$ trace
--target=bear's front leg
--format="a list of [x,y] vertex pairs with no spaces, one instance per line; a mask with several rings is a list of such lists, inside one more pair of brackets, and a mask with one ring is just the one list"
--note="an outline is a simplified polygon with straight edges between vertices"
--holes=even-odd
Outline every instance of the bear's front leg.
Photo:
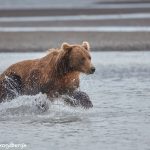
[[77,107],[80,106],[86,109],[92,108],[93,106],[92,102],[91,102],[90,98],[85,92],[79,91],[73,91],[72,93],[67,96],[63,96],[63,99],[65,103],[73,107]]

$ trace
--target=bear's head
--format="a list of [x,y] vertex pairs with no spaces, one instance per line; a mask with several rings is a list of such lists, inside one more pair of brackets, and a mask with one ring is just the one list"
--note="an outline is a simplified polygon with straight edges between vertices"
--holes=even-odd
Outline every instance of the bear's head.
[[63,43],[61,47],[60,53],[57,65],[57,70],[61,75],[65,73],[71,72],[72,71],[76,71],[81,72],[87,74],[92,74],[95,72],[95,68],[92,64],[91,61],[90,50],[90,46],[88,42],[84,42],[80,45],[71,45],[67,43]]

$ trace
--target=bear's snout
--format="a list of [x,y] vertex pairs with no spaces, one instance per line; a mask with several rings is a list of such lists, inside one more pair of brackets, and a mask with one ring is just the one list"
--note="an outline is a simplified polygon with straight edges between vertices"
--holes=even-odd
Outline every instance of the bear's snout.
[[96,69],[93,65],[90,70],[90,74],[93,74],[95,71]]

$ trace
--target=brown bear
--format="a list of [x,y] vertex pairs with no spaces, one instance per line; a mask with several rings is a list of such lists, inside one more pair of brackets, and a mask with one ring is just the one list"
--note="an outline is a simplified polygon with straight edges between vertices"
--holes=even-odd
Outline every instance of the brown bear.
[[[44,93],[50,98],[54,97],[58,97],[60,95],[67,94],[78,98],[83,96],[85,98],[81,98],[83,103],[90,103],[89,105],[93,105],[90,101],[88,96],[83,91],[78,94],[77,90],[79,86],[79,77],[80,73],[91,74],[95,73],[95,67],[92,65],[91,60],[90,51],[90,47],[88,42],[83,42],[82,45],[71,45],[67,43],[63,43],[60,49],[51,49],[47,55],[39,59],[29,60],[22,61],[12,65],[7,69],[0,75],[0,101],[12,99],[18,95],[34,95],[40,93],[38,92]],[[65,100],[68,102],[70,101]]]

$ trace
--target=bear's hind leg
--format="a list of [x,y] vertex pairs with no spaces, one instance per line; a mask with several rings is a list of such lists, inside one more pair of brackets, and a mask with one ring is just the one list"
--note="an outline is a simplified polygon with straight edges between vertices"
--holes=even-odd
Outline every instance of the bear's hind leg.
[[12,74],[14,75],[6,76],[3,82],[3,85],[5,89],[6,99],[8,100],[12,99],[21,94],[22,88],[22,86],[21,77],[17,75]]
[[4,101],[2,100],[5,100],[7,95],[6,96],[6,91],[4,87],[2,82],[0,82],[0,103]]

